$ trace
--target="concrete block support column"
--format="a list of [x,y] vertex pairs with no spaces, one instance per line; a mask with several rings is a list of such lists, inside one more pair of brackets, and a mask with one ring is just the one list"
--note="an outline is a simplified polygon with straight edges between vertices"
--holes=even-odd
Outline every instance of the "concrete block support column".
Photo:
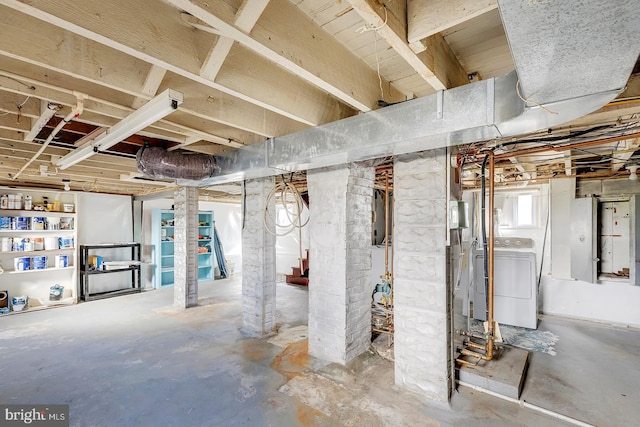
[[[275,329],[276,295],[276,277],[275,236],[268,232],[264,223],[264,212],[267,205],[267,197],[274,185],[274,177],[246,180],[245,189],[246,198],[245,207],[244,228],[242,232],[242,270],[243,332],[251,336],[262,337],[273,333]],[[274,207],[270,206],[270,211],[274,212]]]
[[372,291],[370,281],[371,257],[371,210],[375,169],[350,163],[349,165],[308,171],[307,178],[310,200],[310,267],[309,306],[309,354],[322,360],[346,364],[369,348],[371,335],[371,297]]
[[448,193],[446,180],[448,163],[445,148],[426,152],[397,156],[394,162],[394,309],[395,331],[394,343],[395,361],[395,382],[432,400],[448,402],[451,388],[450,361],[450,308],[448,299],[446,240],[448,231],[446,226]]
[[184,309],[190,307],[196,306],[198,301],[198,251],[198,187],[180,187],[174,191],[174,209],[175,213],[174,232],[174,306]]

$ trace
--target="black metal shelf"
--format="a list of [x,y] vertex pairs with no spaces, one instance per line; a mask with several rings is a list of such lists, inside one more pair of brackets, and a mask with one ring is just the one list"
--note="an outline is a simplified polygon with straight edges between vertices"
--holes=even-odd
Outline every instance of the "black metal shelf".
[[[111,243],[107,244],[80,245],[80,269],[79,273],[80,279],[80,297],[85,301],[100,299],[134,293],[141,292],[141,266],[139,265],[141,252],[141,247],[140,243]],[[131,248],[131,260],[139,263],[136,265],[131,265],[127,267],[102,270],[90,269],[89,256],[90,251],[96,252],[102,249],[113,249],[115,248]],[[122,273],[125,272],[131,272],[131,279],[128,287],[116,290],[104,292],[91,292],[90,285],[90,276],[114,273]]]

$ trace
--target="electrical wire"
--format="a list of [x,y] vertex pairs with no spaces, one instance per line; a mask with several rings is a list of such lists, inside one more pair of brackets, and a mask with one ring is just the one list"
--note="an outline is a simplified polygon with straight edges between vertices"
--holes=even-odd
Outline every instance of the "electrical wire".
[[[266,199],[266,205],[263,216],[263,220],[265,228],[269,233],[277,237],[283,237],[297,230],[298,236],[300,270],[304,275],[303,261],[302,236],[302,228],[308,224],[310,217],[309,214],[304,222],[302,220],[302,214],[304,206],[304,202],[301,195],[291,182],[287,182],[282,175],[282,181],[275,184]],[[276,206],[274,198],[279,198],[282,207],[290,224],[279,224],[274,216],[270,211],[269,206]],[[291,212],[289,208],[290,204],[294,204],[295,212]],[[284,231],[278,232],[278,228],[284,229]]]

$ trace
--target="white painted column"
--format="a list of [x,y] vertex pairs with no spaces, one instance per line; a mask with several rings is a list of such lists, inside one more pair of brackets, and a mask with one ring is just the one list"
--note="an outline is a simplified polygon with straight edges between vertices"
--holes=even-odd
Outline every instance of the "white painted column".
[[198,187],[180,187],[174,191],[174,269],[174,306],[184,309],[190,307],[196,306],[198,301],[198,268],[197,264],[198,232]]
[[446,224],[448,191],[447,186],[447,158],[445,148],[426,152],[399,156],[394,161],[394,288],[394,313],[395,327],[394,346],[396,383],[433,400],[448,402],[451,387],[450,362],[450,333],[451,312],[448,300],[446,239],[448,233]]
[[[246,180],[245,189],[246,198],[245,207],[244,228],[242,232],[242,280],[243,332],[251,336],[261,337],[274,333],[275,329],[276,296],[275,237],[267,231],[264,222],[264,212],[267,205],[267,197],[274,185],[274,177]],[[270,212],[275,211],[271,205]]]
[[344,166],[308,171],[307,178],[310,201],[310,259],[309,310],[309,354],[321,360],[346,364],[369,348],[371,336],[371,297],[372,291],[370,283],[371,257],[371,211],[375,170],[371,167],[351,164]]

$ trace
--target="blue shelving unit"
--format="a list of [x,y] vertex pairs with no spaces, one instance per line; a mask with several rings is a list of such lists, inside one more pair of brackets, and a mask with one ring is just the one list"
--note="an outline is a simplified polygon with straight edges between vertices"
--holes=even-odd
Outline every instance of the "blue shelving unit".
[[[154,273],[153,282],[156,289],[174,285],[174,210],[154,209],[152,213],[152,241],[154,248]],[[198,215],[198,243],[199,251],[197,255],[198,261],[198,280],[215,280],[215,268],[213,239],[214,235],[214,216],[212,211],[201,211]]]

